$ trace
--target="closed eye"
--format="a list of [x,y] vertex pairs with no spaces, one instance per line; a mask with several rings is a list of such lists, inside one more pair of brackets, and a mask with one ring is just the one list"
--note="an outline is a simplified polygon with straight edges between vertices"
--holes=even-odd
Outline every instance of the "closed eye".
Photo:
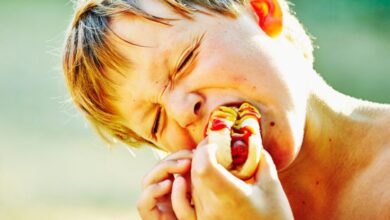
[[151,130],[152,136],[155,138],[156,137],[159,130],[160,121],[161,115],[161,107],[159,107],[156,114],[154,122],[152,128],[152,132]]
[[183,68],[184,70],[185,68],[193,56],[194,54],[194,49],[192,49],[186,56],[184,60],[182,61],[177,69],[177,72],[180,72],[178,73],[182,72]]
[[[203,39],[204,35],[204,34],[197,39],[195,41],[191,47],[183,54],[185,54],[181,60],[180,63],[176,69],[176,74],[180,74],[184,71],[189,64],[195,59],[199,52],[198,49],[200,47],[202,39]],[[176,78],[176,75],[175,76],[172,78]]]

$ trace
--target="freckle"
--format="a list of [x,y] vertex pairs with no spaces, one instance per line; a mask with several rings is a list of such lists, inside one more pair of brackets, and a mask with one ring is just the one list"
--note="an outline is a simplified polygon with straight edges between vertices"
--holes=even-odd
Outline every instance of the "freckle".
[[329,138],[329,142],[332,142],[332,140],[333,139]]
[[319,181],[316,181],[316,185],[319,185]]
[[302,205],[305,205],[305,201],[302,201]]
[[271,121],[270,124],[271,127],[275,126],[275,122]]

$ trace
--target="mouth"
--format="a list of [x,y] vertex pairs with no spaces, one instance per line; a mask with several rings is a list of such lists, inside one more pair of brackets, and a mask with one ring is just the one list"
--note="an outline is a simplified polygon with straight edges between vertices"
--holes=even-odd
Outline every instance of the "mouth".
[[[249,102],[246,101],[242,102],[236,102],[226,103],[222,105],[218,106],[212,111],[211,112],[208,118],[206,125],[203,130],[203,134],[205,138],[207,135],[207,131],[210,127],[213,120],[212,121],[212,116],[215,112],[220,110],[220,109],[225,107],[235,109],[235,111],[239,111],[237,110],[244,105],[247,105],[249,109],[250,113],[245,115],[249,115],[252,117],[256,117],[259,124],[260,131],[259,132],[262,139],[263,137],[262,130],[262,115],[259,109]],[[233,120],[236,121],[240,121],[240,119],[241,119],[239,115],[236,115]],[[226,115],[222,116],[226,119]]]

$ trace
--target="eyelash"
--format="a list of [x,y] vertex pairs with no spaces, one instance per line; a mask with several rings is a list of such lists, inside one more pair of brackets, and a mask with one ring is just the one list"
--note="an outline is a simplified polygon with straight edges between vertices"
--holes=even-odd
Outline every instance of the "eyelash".
[[152,134],[155,139],[157,132],[158,134],[158,130],[160,126],[159,127],[160,123],[161,115],[162,108],[160,106],[158,110],[159,111],[157,111],[154,123],[152,129]]
[[185,68],[189,62],[190,62],[194,55],[194,51],[196,48],[192,49],[191,50],[186,56],[184,60],[180,63],[179,67],[178,67],[176,72],[180,73],[180,71],[181,73],[184,68],[185,70]]

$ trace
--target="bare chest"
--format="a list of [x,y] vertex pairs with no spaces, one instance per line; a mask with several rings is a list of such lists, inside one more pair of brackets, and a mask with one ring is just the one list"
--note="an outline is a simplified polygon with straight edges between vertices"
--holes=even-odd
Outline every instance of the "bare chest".
[[318,174],[317,170],[312,170],[308,175],[297,178],[292,181],[287,181],[284,188],[288,197],[296,219],[352,219],[358,217],[365,219],[390,219],[390,148],[377,155],[364,169],[357,172],[352,170],[343,172],[343,174],[337,173],[330,178],[329,176],[325,177]]

